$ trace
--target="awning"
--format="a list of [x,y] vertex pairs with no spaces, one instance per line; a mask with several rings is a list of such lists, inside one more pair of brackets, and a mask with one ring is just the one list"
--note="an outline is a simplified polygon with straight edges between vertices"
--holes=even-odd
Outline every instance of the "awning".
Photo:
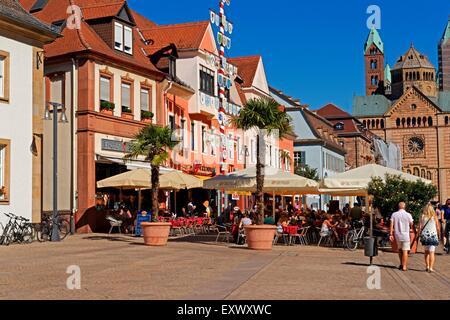
[[[96,154],[96,160],[97,162],[108,163],[115,163],[126,166],[128,170],[143,169],[151,169],[151,166],[149,162],[140,160],[126,160],[126,161],[122,158],[120,158]],[[160,167],[160,172],[163,173],[172,172],[176,170],[170,168]]]

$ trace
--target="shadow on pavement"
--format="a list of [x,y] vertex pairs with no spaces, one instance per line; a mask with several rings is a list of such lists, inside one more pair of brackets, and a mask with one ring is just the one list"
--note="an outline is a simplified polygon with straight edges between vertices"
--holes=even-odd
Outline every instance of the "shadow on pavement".
[[[365,268],[369,267],[369,263],[365,264],[366,263],[345,262],[344,261],[343,265],[348,265],[365,267]],[[371,266],[376,266],[382,268],[389,269],[398,270],[398,267],[396,266],[390,265],[374,264]],[[420,272],[424,272],[424,270],[420,269],[409,268],[408,271]]]

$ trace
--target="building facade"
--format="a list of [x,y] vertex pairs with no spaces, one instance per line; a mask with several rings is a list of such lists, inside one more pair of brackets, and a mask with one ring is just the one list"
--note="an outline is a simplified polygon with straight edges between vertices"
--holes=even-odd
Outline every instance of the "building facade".
[[[439,189],[439,201],[445,201],[450,195],[450,164],[449,160],[450,128],[450,92],[440,90],[436,68],[424,54],[411,45],[404,55],[399,57],[391,70],[391,92],[377,93],[360,97],[353,97],[353,116],[360,120],[366,128],[389,143],[394,143],[402,149],[403,171],[431,180]],[[440,55],[440,65],[445,67],[446,56]],[[445,50],[445,32],[440,47]],[[448,76],[444,67],[442,79]],[[366,79],[368,74],[366,70]]]
[[329,121],[333,124],[335,136],[337,135],[339,144],[344,147],[346,154],[345,158],[346,164],[346,169],[349,170],[376,162],[373,143],[374,141],[375,135],[364,126],[362,122],[340,108],[333,104],[329,104],[316,111],[316,113]]
[[[21,5],[15,0],[8,0],[0,2],[0,212],[10,212],[24,217],[34,222],[40,222],[40,214],[42,206],[42,189],[41,180],[43,149],[43,118],[45,107],[44,93],[43,56],[43,47],[56,39],[59,35],[47,25],[39,21],[25,11]],[[5,223],[7,218],[2,214],[0,221]]]

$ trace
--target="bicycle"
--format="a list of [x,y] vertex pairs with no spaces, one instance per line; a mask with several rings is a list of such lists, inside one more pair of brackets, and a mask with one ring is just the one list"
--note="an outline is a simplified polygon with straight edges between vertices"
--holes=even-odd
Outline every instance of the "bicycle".
[[355,225],[353,229],[348,232],[345,237],[345,245],[349,251],[356,251],[361,243],[362,243],[366,232],[366,228],[363,223],[359,223]]
[[32,223],[28,219],[15,215],[11,213],[10,214],[4,213],[9,219],[8,223],[3,227],[3,231],[0,238],[0,245],[9,245],[12,243],[29,243],[33,242],[34,236],[34,228]]
[[[52,216],[48,216],[43,220],[39,226],[38,237],[37,237],[39,242],[45,242],[51,240],[52,236],[53,228],[53,218]],[[69,223],[60,216],[58,216],[58,221],[57,221],[59,233],[60,240],[63,240],[68,236],[70,229]]]

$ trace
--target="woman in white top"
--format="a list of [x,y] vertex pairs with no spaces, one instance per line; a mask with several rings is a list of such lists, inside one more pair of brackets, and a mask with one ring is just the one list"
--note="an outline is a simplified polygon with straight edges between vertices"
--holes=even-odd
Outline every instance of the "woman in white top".
[[424,210],[421,217],[420,222],[420,230],[419,234],[421,243],[425,248],[425,252],[426,272],[434,272],[435,256],[436,247],[439,245],[440,225],[436,212],[430,203]]

